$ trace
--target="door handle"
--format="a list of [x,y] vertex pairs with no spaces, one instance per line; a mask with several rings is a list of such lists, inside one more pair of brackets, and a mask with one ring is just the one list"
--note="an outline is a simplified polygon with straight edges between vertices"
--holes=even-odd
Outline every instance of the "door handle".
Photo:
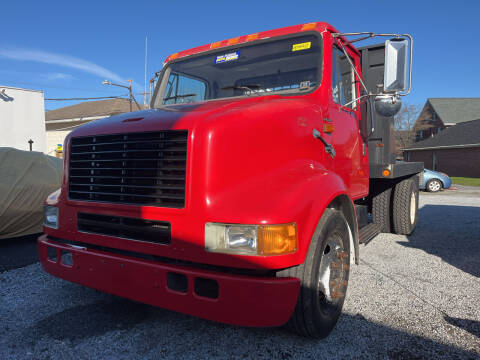
[[336,153],[332,145],[327,142],[321,135],[321,134],[317,129],[313,129],[313,137],[320,140],[324,145],[326,153],[330,155],[332,159],[336,156]]

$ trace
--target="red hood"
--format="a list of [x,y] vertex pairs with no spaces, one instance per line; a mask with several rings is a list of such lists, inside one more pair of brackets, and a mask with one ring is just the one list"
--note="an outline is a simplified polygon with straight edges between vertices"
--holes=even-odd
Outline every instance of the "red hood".
[[267,97],[260,97],[237,99],[217,100],[196,104],[191,104],[175,105],[154,109],[126,113],[91,122],[76,129],[72,134],[73,137],[82,136],[149,131],[154,131],[176,129],[191,129],[200,120],[219,112],[231,111],[236,108],[240,111],[260,103],[267,101],[271,101],[279,96],[269,96]]

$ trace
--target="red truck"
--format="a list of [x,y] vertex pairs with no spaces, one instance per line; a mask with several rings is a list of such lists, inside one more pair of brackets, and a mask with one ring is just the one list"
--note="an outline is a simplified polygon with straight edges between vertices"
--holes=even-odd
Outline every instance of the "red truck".
[[[350,265],[359,261],[359,246],[383,231],[410,235],[417,221],[419,178],[424,164],[396,162],[392,117],[401,105],[400,96],[410,92],[412,40],[408,34],[340,33],[328,23],[317,22],[250,34],[175,53],[167,58],[156,82],[150,109],[113,116],[77,128],[65,140],[63,187],[48,197],[45,206],[44,234],[37,240],[43,270],[57,277],[126,298],[207,319],[243,326],[279,326],[287,323],[301,335],[320,338],[329,335],[341,312],[348,284]],[[352,42],[379,35],[391,37],[384,43],[356,49]]]

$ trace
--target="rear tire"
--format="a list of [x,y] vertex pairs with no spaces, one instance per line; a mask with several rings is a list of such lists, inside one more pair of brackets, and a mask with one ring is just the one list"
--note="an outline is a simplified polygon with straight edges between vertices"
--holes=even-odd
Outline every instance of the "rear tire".
[[418,220],[418,204],[419,196],[418,183],[416,176],[403,180],[396,185],[394,190],[393,205],[393,219],[394,231],[396,234],[409,235],[413,232]]
[[304,263],[300,265],[282,271],[279,275],[299,278],[301,282],[299,293],[295,310],[287,325],[295,332],[300,335],[319,339],[327,336],[333,329],[341,313],[348,285],[350,256],[350,246],[349,229],[344,216],[340,211],[333,209],[326,209],[318,225],[313,237]]
[[391,197],[392,187],[387,187],[372,197],[372,218],[373,222],[379,226],[380,232],[385,233],[391,233]]

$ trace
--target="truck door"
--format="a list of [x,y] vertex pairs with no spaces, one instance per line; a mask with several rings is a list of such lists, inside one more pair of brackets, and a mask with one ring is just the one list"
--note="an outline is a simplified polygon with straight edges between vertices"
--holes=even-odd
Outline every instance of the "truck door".
[[[326,141],[331,143],[336,153],[335,157],[331,158],[330,163],[331,169],[342,178],[348,190],[350,196],[354,199],[368,195],[368,158],[366,154],[366,149],[359,131],[359,122],[361,115],[360,106],[355,107],[356,103],[351,103],[357,96],[359,88],[354,72],[343,51],[334,43],[332,47],[331,68],[331,96],[329,96],[328,116],[324,118],[324,136]],[[357,55],[349,53],[351,61],[358,67],[359,60]]]

